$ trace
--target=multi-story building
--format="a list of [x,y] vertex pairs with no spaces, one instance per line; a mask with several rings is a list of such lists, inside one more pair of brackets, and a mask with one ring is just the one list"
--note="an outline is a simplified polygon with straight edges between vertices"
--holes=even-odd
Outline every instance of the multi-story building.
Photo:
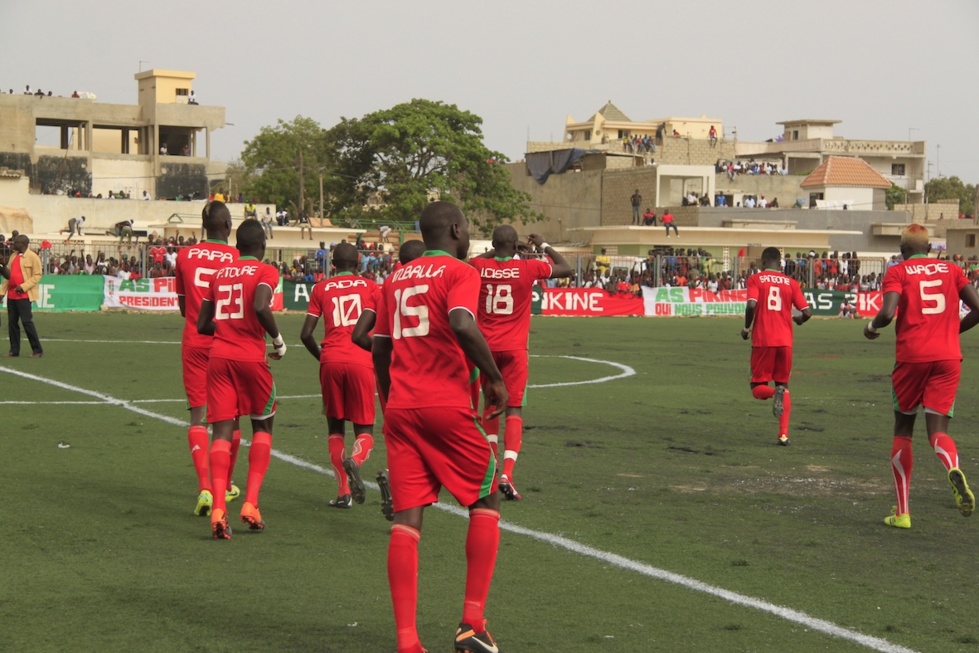
[[138,85],[137,105],[102,103],[88,97],[64,97],[0,94],[0,167],[28,178],[31,193],[106,196],[111,192],[137,198],[145,192],[155,199],[206,198],[209,191],[208,179],[212,169],[210,140],[211,132],[225,125],[225,107],[198,105],[194,99],[192,85],[196,73],[167,70],[149,70],[134,75]]

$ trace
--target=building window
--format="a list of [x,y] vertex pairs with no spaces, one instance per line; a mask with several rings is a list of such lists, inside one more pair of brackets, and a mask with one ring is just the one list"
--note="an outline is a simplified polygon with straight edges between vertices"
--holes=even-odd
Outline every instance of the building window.
[[905,176],[905,164],[899,164],[895,163],[891,165],[891,176]]
[[965,243],[967,248],[976,248],[976,234],[966,234]]
[[176,95],[179,96],[188,96],[189,94],[189,89],[185,88],[177,88],[176,91]]
[[792,133],[792,140],[799,140],[799,131],[797,130],[793,130]]

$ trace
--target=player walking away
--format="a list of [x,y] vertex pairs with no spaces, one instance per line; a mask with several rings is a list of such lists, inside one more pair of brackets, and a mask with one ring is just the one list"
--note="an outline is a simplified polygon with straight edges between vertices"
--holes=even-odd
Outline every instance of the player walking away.
[[[259,510],[259,493],[270,459],[273,420],[276,408],[276,390],[266,357],[265,333],[272,337],[274,350],[269,356],[276,361],[287,351],[270,308],[273,291],[279,280],[277,268],[261,262],[266,250],[265,232],[258,222],[248,220],[239,225],[236,235],[240,258],[214,274],[204,294],[198,321],[198,332],[214,335],[207,375],[207,416],[213,427],[213,440],[209,457],[212,487],[226,487],[230,476],[232,437],[236,417],[249,415],[252,423],[253,437],[249,452],[249,465],[245,500],[239,518],[253,530],[262,530],[265,526]],[[225,496],[219,492],[215,497],[210,519],[214,539],[231,539],[232,532],[227,521]]]
[[[350,243],[341,243],[334,250],[332,259],[337,274],[316,284],[311,293],[308,310],[301,332],[301,339],[307,349],[320,363],[319,375],[325,413],[329,429],[328,441],[329,453],[338,486],[337,498],[328,502],[331,507],[346,509],[351,508],[351,499],[361,505],[365,499],[365,487],[359,469],[373,450],[373,427],[375,416],[374,396],[376,383],[371,354],[357,346],[351,338],[354,327],[365,310],[374,308],[380,288],[374,281],[357,276],[358,250]],[[346,455],[344,443],[345,427],[348,420],[353,424],[355,440],[351,456]],[[321,314],[324,318],[324,338],[319,345],[313,334]]]
[[[376,323],[376,304],[384,300],[384,294],[379,291],[375,306],[366,306],[358,319],[351,336],[352,342],[369,353],[372,349],[372,332]],[[376,478],[381,498],[381,512],[388,521],[393,521],[394,517],[393,503],[388,470],[378,471]],[[405,243],[399,248],[398,259],[391,273],[396,271],[402,266],[414,260],[423,254],[425,250],[424,241],[413,240]],[[382,415],[385,409],[385,397],[378,391],[378,397],[381,405]],[[382,426],[382,435],[386,428]]]
[[[811,311],[797,281],[779,271],[781,256],[778,248],[768,247],[762,253],[762,271],[750,276],[747,281],[747,303],[745,315],[745,326],[741,332],[742,339],[752,339],[751,368],[751,381],[752,395],[759,400],[773,399],[773,414],[779,420],[778,445],[789,445],[789,425],[791,410],[791,400],[788,385],[792,365],[793,321],[800,326],[811,318]],[[800,315],[793,317],[792,308],[802,311]],[[774,388],[768,384],[774,380]]]
[[[528,377],[528,345],[531,316],[532,288],[538,280],[571,276],[572,269],[563,256],[536,234],[531,234],[527,241],[549,257],[551,261],[532,258],[514,258],[518,249],[518,234],[511,225],[501,225],[494,230],[491,250],[469,261],[480,274],[480,288],[477,321],[505,381],[509,398],[505,413],[503,470],[498,487],[508,501],[521,499],[513,483],[514,466],[521,448],[523,423],[522,414]],[[489,418],[484,414],[483,425],[495,454],[498,446],[499,417]]]
[[[231,214],[223,202],[209,202],[202,211],[202,220],[207,239],[191,247],[182,248],[178,254],[175,272],[175,286],[180,311],[185,321],[182,337],[182,376],[190,412],[190,423],[187,434],[188,444],[199,483],[198,498],[194,513],[201,516],[209,516],[213,499],[209,465],[209,435],[204,421],[207,396],[207,371],[213,336],[198,333],[197,325],[203,296],[214,273],[238,259],[238,250],[227,243],[232,227]],[[231,460],[225,501],[232,501],[239,496],[241,490],[230,481],[240,444],[241,435],[236,422],[232,438]]]
[[479,290],[478,271],[464,262],[469,246],[468,222],[456,205],[442,201],[429,203],[421,214],[420,226],[428,251],[391,275],[383,287],[372,351],[381,394],[385,401],[386,438],[395,516],[388,551],[388,567],[399,653],[423,652],[416,626],[418,551],[424,507],[437,501],[443,485],[470,514],[466,544],[467,572],[462,618],[454,640],[455,651],[498,652],[497,646],[485,628],[484,611],[499,545],[499,495],[496,491],[496,461],[470,403],[467,358],[475,363],[485,378],[485,400],[501,414],[508,400],[505,384],[475,320]]
[[[958,266],[946,262],[928,258],[929,247],[927,229],[920,224],[912,224],[903,230],[900,247],[904,261],[887,269],[882,286],[883,298],[881,311],[864,328],[864,336],[869,339],[879,338],[878,330],[890,324],[896,314],[896,363],[892,373],[895,423],[891,459],[897,502],[892,514],[884,519],[885,525],[910,529],[909,492],[913,461],[911,441],[918,406],[923,406],[929,443],[946,469],[957,507],[963,516],[971,515],[975,506],[975,498],[960,468],[956,444],[947,432],[960,376],[962,358],[959,335],[979,323],[979,295]],[[959,321],[959,299],[969,307],[970,312]]]

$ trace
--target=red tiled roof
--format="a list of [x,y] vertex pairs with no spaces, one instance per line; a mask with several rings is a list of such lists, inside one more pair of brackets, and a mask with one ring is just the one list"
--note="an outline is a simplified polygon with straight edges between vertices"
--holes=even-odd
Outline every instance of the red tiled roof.
[[892,184],[864,160],[854,157],[847,157],[831,156],[800,183],[801,188],[830,187],[856,187],[889,189]]

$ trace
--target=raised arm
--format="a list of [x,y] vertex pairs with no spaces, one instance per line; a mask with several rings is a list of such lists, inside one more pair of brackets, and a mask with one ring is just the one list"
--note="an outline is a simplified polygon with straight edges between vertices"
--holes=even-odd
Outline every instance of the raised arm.
[[571,266],[561,254],[548,244],[544,242],[543,237],[537,234],[529,234],[528,241],[552,259],[552,272],[549,278],[555,278],[570,277],[573,273]]

